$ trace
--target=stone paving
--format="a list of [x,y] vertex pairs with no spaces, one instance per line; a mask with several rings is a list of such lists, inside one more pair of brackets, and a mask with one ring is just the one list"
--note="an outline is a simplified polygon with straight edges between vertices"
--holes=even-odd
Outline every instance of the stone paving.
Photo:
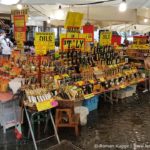
[[[100,150],[98,149],[105,150],[149,150],[150,148],[150,93],[143,94],[141,92],[138,99],[131,97],[117,104],[112,105],[108,103],[100,103],[99,109],[92,112],[90,114],[88,117],[88,121],[87,125],[81,128],[81,134],[79,137],[75,137],[73,129],[60,129],[59,133],[61,140],[65,139],[71,141],[75,145],[83,149],[88,150]],[[31,141],[27,141],[27,143],[22,142],[19,144],[15,139],[14,133],[14,129],[9,129],[5,137],[2,133],[2,128],[0,131],[0,150],[32,150],[34,149]],[[48,149],[52,145],[56,144],[56,140],[52,139],[38,144],[40,150]],[[60,149],[63,150],[65,149]]]

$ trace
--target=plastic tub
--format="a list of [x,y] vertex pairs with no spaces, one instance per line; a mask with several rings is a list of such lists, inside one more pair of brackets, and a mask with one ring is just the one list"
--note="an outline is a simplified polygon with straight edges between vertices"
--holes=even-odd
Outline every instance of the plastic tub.
[[83,101],[83,106],[87,107],[89,111],[92,111],[97,109],[98,107],[99,100],[99,96],[95,96],[91,98]]
[[75,107],[74,110],[76,114],[80,114],[80,124],[83,126],[87,124],[87,116],[89,113],[89,112],[88,108],[87,108],[83,106],[77,106],[79,107]]

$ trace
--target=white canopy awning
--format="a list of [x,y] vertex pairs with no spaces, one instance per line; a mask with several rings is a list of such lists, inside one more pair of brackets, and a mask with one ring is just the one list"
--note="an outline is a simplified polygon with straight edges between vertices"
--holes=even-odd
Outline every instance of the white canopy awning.
[[[128,24],[132,26],[136,24],[137,25],[143,25],[145,26],[143,31],[150,31],[148,24],[149,25],[150,24],[150,20],[146,23],[144,22],[144,18],[146,18],[150,19],[150,0],[126,0],[128,8],[127,11],[122,13],[118,11],[118,7],[122,0],[116,0],[95,5],[75,5],[76,3],[81,4],[93,2],[104,1],[109,1],[107,0],[81,0],[79,1],[73,0],[26,0],[21,0],[21,3],[24,4],[29,7],[30,11],[30,16],[32,19],[27,23],[29,24],[42,25],[42,22],[47,20],[49,16],[51,19],[51,24],[56,25],[63,25],[64,23],[65,18],[68,11],[75,11],[84,13],[84,20],[83,24],[88,20],[93,24],[97,26],[102,28],[105,27],[109,27],[113,25],[123,25]],[[2,5],[0,5],[0,12],[3,13],[10,13],[12,9],[16,9],[16,6],[11,6],[13,7]],[[60,4],[62,7],[61,11],[62,13],[58,15],[59,8],[58,10],[58,8]],[[89,9],[89,15],[88,17],[87,13]]]

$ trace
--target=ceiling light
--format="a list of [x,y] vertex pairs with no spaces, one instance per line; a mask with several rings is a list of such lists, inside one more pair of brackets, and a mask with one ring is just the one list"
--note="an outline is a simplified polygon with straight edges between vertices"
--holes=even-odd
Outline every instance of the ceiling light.
[[50,18],[48,18],[47,21],[48,25],[51,21]]
[[146,17],[144,20],[144,23],[147,23],[148,21],[148,19]]
[[62,20],[60,19],[64,19],[64,11],[62,9],[61,5],[59,5],[59,9],[57,11],[56,9],[55,15],[55,19]]
[[0,0],[0,4],[9,5],[17,4],[20,0]]
[[135,31],[137,29],[135,25],[134,27]]
[[31,17],[29,15],[28,20],[31,20]]
[[60,10],[62,8],[60,4],[59,7]]
[[119,11],[121,12],[125,12],[127,9],[127,5],[126,0],[122,0],[122,1],[119,6]]
[[18,10],[22,10],[23,6],[20,4],[18,4],[17,7]]

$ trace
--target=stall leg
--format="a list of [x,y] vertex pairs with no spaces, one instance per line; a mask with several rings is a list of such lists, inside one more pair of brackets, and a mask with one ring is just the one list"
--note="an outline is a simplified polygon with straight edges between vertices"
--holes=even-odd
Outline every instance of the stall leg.
[[117,94],[116,98],[117,104],[119,101],[119,96],[118,98],[119,92],[118,88],[117,90]]
[[28,113],[26,109],[26,108],[25,106],[25,111],[28,122],[30,131],[31,133],[32,138],[35,150],[37,150],[37,146],[34,135],[31,124],[30,119]]
[[149,84],[149,93],[150,91],[150,69],[148,72],[149,76],[148,74],[149,78],[148,76]]
[[3,117],[4,109],[3,102],[2,105],[2,121],[3,129],[3,133],[6,134],[6,127],[4,122],[5,122]]
[[45,134],[48,126],[49,116],[46,115],[46,124],[44,130],[44,132]]
[[54,121],[53,117],[51,113],[51,110],[49,110],[49,114],[53,125],[56,138],[57,138],[58,144],[60,144],[60,141],[57,131]]
[[113,98],[112,89],[110,92],[110,101],[112,105],[113,103]]
[[106,103],[106,93],[104,93],[104,100]]

